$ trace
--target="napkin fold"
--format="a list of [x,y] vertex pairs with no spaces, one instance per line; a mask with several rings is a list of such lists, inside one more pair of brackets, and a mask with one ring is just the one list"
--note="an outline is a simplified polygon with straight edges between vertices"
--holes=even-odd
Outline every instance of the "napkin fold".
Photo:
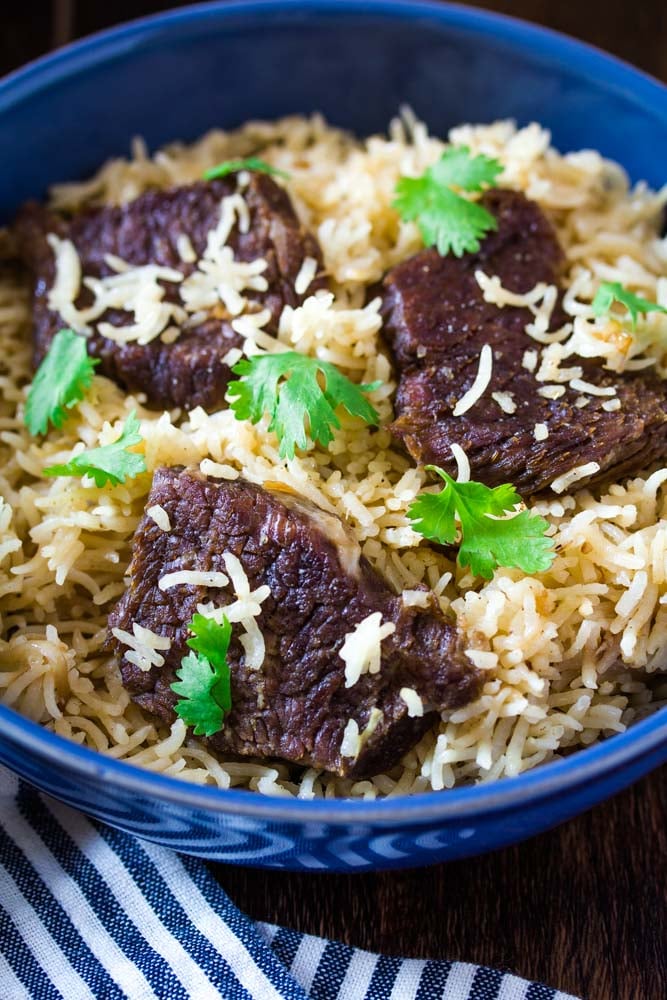
[[577,1000],[569,995],[513,975],[467,963],[387,957],[279,927],[250,920],[230,900],[201,860],[181,855],[97,823],[42,794],[0,766],[0,1000],[292,1000]]

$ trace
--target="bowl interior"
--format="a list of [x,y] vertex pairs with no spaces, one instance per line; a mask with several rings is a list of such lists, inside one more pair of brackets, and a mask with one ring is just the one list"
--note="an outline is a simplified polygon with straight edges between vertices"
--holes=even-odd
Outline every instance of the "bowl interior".
[[0,89],[1,134],[11,137],[11,157],[3,157],[0,221],[7,219],[24,199],[42,195],[50,182],[88,176],[107,157],[126,153],[132,136],[143,135],[151,147],[176,139],[193,139],[212,126],[230,127],[251,118],[273,118],[287,113],[321,111],[333,122],[363,134],[383,129],[402,103],[408,103],[441,135],[454,124],[514,117],[522,124],[536,119],[552,130],[554,142],[560,149],[595,148],[622,162],[634,178],[661,185],[667,148],[667,103],[660,85],[614,59],[552,33],[505,18],[443,4],[372,2],[265,2],[209,4],[139,21],[84,41],[10,77]]
[[[126,154],[132,136],[143,135],[152,148],[176,138],[190,141],[212,126],[230,127],[252,118],[272,118],[291,112],[321,111],[333,122],[363,134],[384,129],[401,103],[407,103],[439,134],[459,122],[515,117],[522,125],[536,119],[552,130],[554,143],[561,149],[595,148],[620,161],[635,179],[645,178],[653,187],[663,183],[667,153],[667,91],[660,84],[612,58],[557,35],[505,18],[444,4],[373,2],[266,2],[213,3],[147,19],[95,37],[30,66],[0,83],[0,122],[5,140],[0,193],[0,223],[7,222],[24,199],[42,196],[51,182],[88,176],[109,156]],[[74,771],[140,786],[165,796],[171,786],[176,797],[180,783],[111,762],[81,748],[66,745],[0,706],[4,735],[30,754],[43,735],[40,763],[56,757]],[[524,786],[527,792],[582,776],[588,758],[594,771],[603,766],[605,747],[596,747],[534,774],[500,784],[507,790],[464,789],[454,793],[419,797],[438,810],[497,803]],[[665,711],[610,744],[617,767],[636,754],[646,753],[667,737]],[[263,812],[307,813],[309,808],[331,810],[331,804],[254,802],[244,792],[216,795],[217,789],[189,790],[182,793],[209,807],[216,802]],[[397,803],[358,804],[363,813],[397,811]],[[421,808],[414,801],[404,809]]]

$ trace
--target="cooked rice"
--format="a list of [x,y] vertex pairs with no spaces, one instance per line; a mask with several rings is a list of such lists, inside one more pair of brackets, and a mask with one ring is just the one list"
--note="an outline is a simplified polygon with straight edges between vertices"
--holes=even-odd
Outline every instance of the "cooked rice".
[[161,577],[158,584],[160,590],[165,591],[173,587],[184,585],[199,586],[213,588],[225,588],[229,583],[229,579],[223,572],[211,572],[187,570],[180,570],[168,573]]
[[408,707],[408,717],[422,717],[424,713],[424,706],[421,698],[415,689],[404,687],[399,690],[399,695]]
[[361,747],[361,741],[358,724],[354,719],[349,719],[344,730],[343,737],[340,749],[341,757],[348,758],[354,758],[358,757]]
[[463,396],[457,402],[453,410],[453,416],[460,416],[467,412],[483,395],[491,381],[493,361],[493,352],[490,344],[484,344],[480,354],[478,371],[471,386]]
[[578,481],[588,478],[596,474],[600,471],[600,467],[599,463],[593,461],[575,467],[552,481],[551,488],[554,492],[559,494],[563,493]]
[[271,590],[266,584],[254,591],[250,591],[250,583],[239,559],[232,552],[225,552],[222,557],[234,591],[235,601],[227,606],[198,605],[198,612],[221,623],[225,615],[230,623],[239,623],[243,630],[239,640],[244,649],[245,664],[251,669],[260,669],[264,661],[265,653],[265,643],[263,635],[255,619],[261,614],[261,603],[269,597]]
[[496,391],[491,393],[491,396],[503,412],[510,415],[516,412],[517,406],[512,393],[508,391]]
[[[385,427],[376,432],[345,416],[329,449],[313,448],[284,462],[266,425],[239,424],[229,411],[155,414],[101,376],[61,429],[31,439],[21,420],[30,370],[30,315],[27,292],[9,273],[0,280],[0,640],[0,691],[3,701],[69,739],[147,768],[195,782],[305,798],[343,796],[364,799],[439,789],[512,775],[621,730],[659,705],[667,692],[658,678],[667,668],[667,470],[650,471],[606,488],[562,495],[532,505],[551,522],[557,556],[550,570],[534,577],[502,568],[485,586],[419,538],[406,519],[406,509],[425,483],[424,474],[396,449]],[[188,464],[220,478],[283,483],[346,521],[366,557],[410,603],[419,604],[426,583],[446,614],[454,615],[487,679],[476,702],[450,713],[389,773],[359,783],[288,765],[217,760],[176,721],[170,730],[142,711],[122,688],[117,665],[103,649],[108,613],[124,590],[132,537],[146,501],[153,469],[162,464]],[[292,176],[287,185],[303,223],[319,237],[332,290],[309,297],[301,308],[283,311],[278,345],[264,333],[262,313],[235,319],[247,352],[286,346],[333,362],[357,381],[384,383],[371,397],[384,425],[390,420],[393,385],[390,365],[380,346],[378,301],[365,305],[367,287],[421,246],[418,230],[390,209],[398,175],[420,173],[437,159],[444,145],[408,112],[391,124],[388,138],[375,136],[361,144],[315,117],[249,124],[236,132],[213,131],[192,146],[175,144],[151,157],[137,141],[130,160],[112,160],[90,182],[57,186],[52,203],[68,210],[85,203],[123,203],[149,188],[194,181],[218,161],[257,153]],[[605,357],[612,371],[637,368],[647,359],[667,375],[667,316],[652,312],[633,334],[621,315],[605,323],[594,318],[590,303],[600,281],[618,281],[667,306],[667,241],[657,232],[667,190],[655,194],[641,184],[631,190],[621,168],[588,151],[560,156],[538,124],[519,130],[507,121],[484,127],[461,126],[449,138],[500,159],[506,168],[501,182],[538,200],[554,221],[568,258],[565,329],[547,334],[556,291],[550,286],[532,291],[530,330],[537,350],[525,353],[524,365],[535,371],[552,343],[584,356]],[[80,450],[113,440],[132,408],[140,415],[148,472],[118,487],[99,489],[87,479],[45,479],[41,469]],[[209,272],[224,273],[231,293],[262,275],[238,273],[212,246]],[[380,719],[376,712],[362,734],[349,722],[344,750],[352,756]],[[136,658],[161,656],[146,634],[134,635]],[[201,307],[209,286],[205,271],[192,287],[192,309]],[[484,293],[503,306],[501,283],[487,274]],[[312,280],[312,266],[304,261],[299,284]],[[557,394],[564,387],[551,378],[544,389]],[[186,261],[191,252],[184,240],[179,251]],[[52,294],[67,298],[63,282]]]
[[168,513],[161,505],[157,504],[147,508],[146,513],[164,532],[170,532],[172,527]]
[[112,632],[115,638],[127,647],[125,655],[128,662],[137,666],[141,671],[148,672],[153,666],[162,667],[165,661],[159,650],[168,651],[171,646],[171,640],[167,637],[158,635],[151,630],[134,622],[132,626],[132,634],[120,628],[113,628]]
[[381,663],[381,645],[383,640],[395,632],[397,626],[392,622],[381,623],[382,617],[381,612],[373,612],[356,625],[345,637],[339,653],[345,664],[345,688],[353,687],[364,673],[375,674],[380,673]]
[[471,473],[470,464],[464,449],[456,443],[452,443],[450,449],[457,465],[457,481],[461,483],[470,482]]

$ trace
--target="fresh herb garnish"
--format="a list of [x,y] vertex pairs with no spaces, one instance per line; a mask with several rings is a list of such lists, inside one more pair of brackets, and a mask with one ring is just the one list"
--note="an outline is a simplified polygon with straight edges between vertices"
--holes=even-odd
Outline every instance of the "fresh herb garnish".
[[62,329],[54,336],[48,351],[37,370],[27,398],[24,420],[31,434],[46,434],[49,422],[56,428],[61,427],[66,417],[66,412],[83,399],[92,382],[95,367],[99,361],[88,356],[85,338],[68,329]]
[[74,456],[67,464],[50,466],[42,470],[46,476],[75,476],[88,475],[93,478],[97,487],[102,487],[109,483],[115,486],[146,471],[147,467],[144,455],[127,450],[143,441],[139,431],[140,423],[134,410],[128,416],[119,438],[111,444],[98,447]]
[[378,422],[378,413],[363,394],[379,387],[380,382],[358,385],[352,382],[332,364],[291,351],[259,355],[239,361],[231,370],[241,378],[229,384],[227,398],[237,419],[257,423],[266,412],[272,417],[268,429],[275,432],[280,442],[279,453],[281,457],[294,458],[295,447],[306,448],[309,439],[326,447],[333,439],[333,428],[340,428],[340,423],[334,409],[342,405],[351,415],[359,417],[371,425]]
[[469,566],[474,574],[490,580],[497,566],[516,567],[527,573],[544,571],[550,567],[554,559],[553,542],[545,535],[549,525],[546,520],[525,510],[514,514],[515,507],[522,502],[512,485],[506,484],[492,489],[478,482],[458,483],[439,467],[430,465],[425,468],[437,473],[446,484],[439,494],[422,494],[411,505],[407,513],[416,531],[425,537],[442,544],[451,544],[457,539],[456,517],[460,523],[460,544],[458,559],[460,566]]
[[262,173],[269,175],[278,176],[287,180],[290,176],[288,173],[269,164],[260,158],[252,156],[244,159],[233,159],[225,161],[205,171],[202,177],[206,180],[212,180],[220,178],[232,173],[238,172],[243,170]]
[[187,640],[187,645],[194,651],[182,658],[180,669],[175,673],[179,680],[171,685],[171,690],[181,698],[175,705],[175,712],[187,725],[194,726],[194,735],[210,737],[222,729],[224,717],[231,709],[231,673],[227,658],[232,628],[225,615],[221,624],[200,614],[195,614],[188,627],[193,633],[193,637]]
[[493,187],[503,168],[501,163],[484,155],[472,156],[468,147],[453,147],[444,152],[439,161],[417,178],[401,177],[396,186],[396,198],[392,204],[406,222],[416,220],[426,246],[436,246],[439,253],[444,256],[451,252],[458,257],[468,252],[478,252],[481,238],[488,232],[498,228],[497,219],[482,206],[461,196],[457,191],[479,193],[486,187]]
[[635,330],[639,315],[651,312],[658,312],[667,313],[667,308],[656,303],[645,299],[629,291],[619,282],[603,282],[598,289],[592,303],[593,312],[596,317],[609,316],[614,302],[624,306],[630,314],[632,329]]

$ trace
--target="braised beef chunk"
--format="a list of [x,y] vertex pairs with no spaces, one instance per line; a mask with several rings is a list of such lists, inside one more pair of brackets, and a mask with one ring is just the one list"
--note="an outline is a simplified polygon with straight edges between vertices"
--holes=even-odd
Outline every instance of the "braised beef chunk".
[[[182,262],[178,247],[179,237],[188,236],[198,260],[207,248],[207,236],[219,222],[221,200],[237,191],[235,176],[164,190],[149,191],[125,205],[81,212],[67,220],[32,202],[21,211],[15,227],[20,253],[34,275],[34,363],[39,364],[56,332],[67,323],[48,307],[48,295],[55,278],[55,258],[46,236],[51,233],[73,242],[78,252],[84,277],[100,278],[114,273],[105,259],[109,253],[135,266],[151,264],[173,268],[188,276],[196,268],[196,262]],[[143,346],[135,342],[120,345],[96,332],[99,321],[119,326],[133,321],[131,314],[110,310],[94,323],[95,330],[88,340],[89,352],[103,361],[99,370],[128,390],[145,392],[153,408],[201,406],[209,410],[220,407],[231,375],[223,359],[230,349],[241,345],[241,338],[233,329],[222,303],[212,309],[206,319],[182,331],[175,343],[165,344],[159,338]],[[287,193],[265,174],[253,174],[243,194],[249,210],[249,228],[244,233],[235,224],[227,242],[238,261],[249,262],[262,257],[268,264],[262,275],[269,285],[266,291],[243,291],[243,295],[259,309],[268,308],[272,316],[266,330],[274,334],[284,305],[298,306],[304,298],[295,292],[294,282],[306,256],[316,259],[321,268],[321,253],[315,238],[301,229]],[[178,284],[165,284],[165,301],[178,301]],[[85,289],[76,304],[81,308],[90,302],[90,293]],[[307,295],[323,285],[321,276],[310,284]]]
[[[583,380],[600,387],[616,386],[621,409],[609,411],[604,408],[606,396],[588,396],[585,407],[576,406],[582,392],[567,385],[561,398],[547,399],[537,391],[545,385],[522,365],[524,352],[541,347],[524,330],[533,317],[527,309],[485,303],[474,272],[499,277],[503,287],[523,295],[540,282],[557,285],[564,259],[553,229],[537,205],[519,193],[499,189],[484,194],[483,203],[498,218],[498,231],[488,234],[477,254],[441,257],[436,250],[426,250],[395,267],[384,280],[384,333],[391,347],[400,376],[395,405],[396,416],[393,431],[417,462],[437,464],[453,475],[456,470],[451,451],[452,442],[461,445],[469,458],[473,478],[491,486],[510,481],[524,497],[548,487],[554,479],[581,465],[597,462],[600,471],[577,484],[601,478],[618,478],[667,455],[667,401],[663,381],[649,374],[616,375],[591,362],[573,356],[562,363],[566,366],[580,365]],[[482,348],[486,343],[494,350],[491,382],[481,398],[464,415],[453,416],[454,406],[475,381]],[[513,414],[504,413],[491,394],[495,392],[510,392],[517,409]],[[534,432],[535,424],[546,424],[549,437],[538,442]],[[552,330],[565,322],[558,304],[552,317]]]
[[[457,631],[435,611],[406,607],[361,555],[340,520],[282,490],[271,492],[241,480],[232,482],[206,479],[194,471],[167,468],[156,471],[147,506],[160,505],[169,517],[172,530],[165,532],[145,515],[135,536],[129,588],[109,619],[109,630],[118,627],[131,632],[134,622],[173,640],[164,665],[143,673],[124,658],[125,646],[111,639],[121,659],[122,681],[136,702],[165,721],[173,722],[175,696],[169,688],[186,650],[187,626],[200,602],[226,606],[234,600],[233,590],[180,584],[161,591],[158,583],[164,575],[178,570],[225,571],[224,552],[237,556],[253,590],[266,584],[271,589],[257,620],[267,646],[262,668],[248,669],[236,624],[228,656],[232,672],[232,710],[225,718],[223,730],[208,741],[220,753],[281,758],[353,777],[367,776],[393,767],[437,719],[436,710],[462,705],[476,695],[481,677],[462,651]],[[394,634],[383,640],[380,672],[363,674],[352,686],[345,688],[345,664],[339,654],[347,633],[374,611],[397,627]],[[356,757],[341,757],[341,741],[350,718],[357,722],[363,745]],[[405,687],[414,689],[423,701],[424,716],[411,717],[399,690]]]

